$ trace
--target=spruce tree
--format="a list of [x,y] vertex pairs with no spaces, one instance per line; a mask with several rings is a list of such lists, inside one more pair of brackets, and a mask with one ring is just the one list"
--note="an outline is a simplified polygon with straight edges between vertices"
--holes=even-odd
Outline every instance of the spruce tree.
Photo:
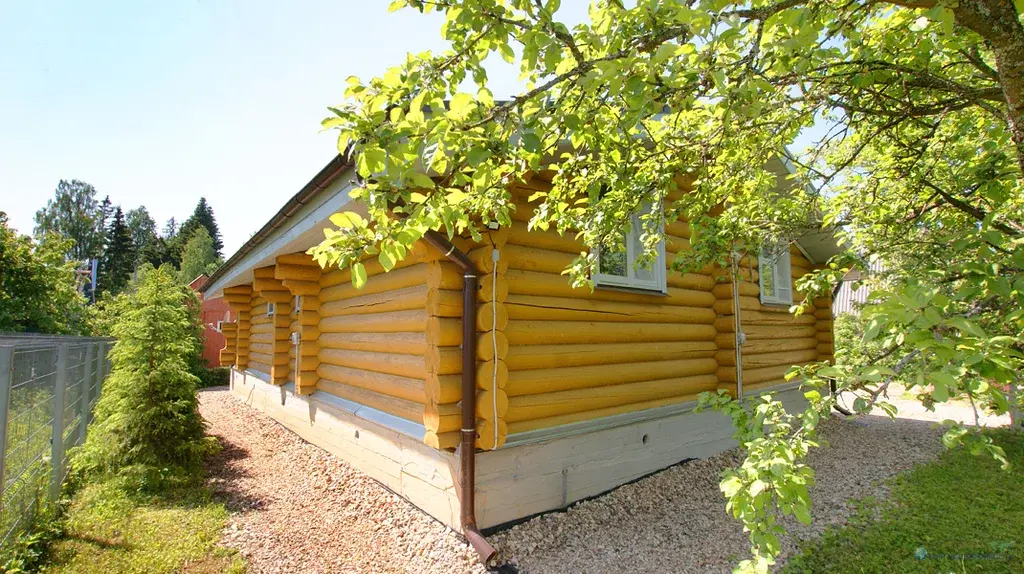
[[135,266],[135,255],[133,241],[120,206],[117,206],[114,210],[107,234],[106,244],[100,266],[100,271],[98,280],[100,292],[107,292],[114,294],[122,292],[127,286]]
[[203,458],[214,446],[204,435],[204,425],[199,414],[196,390],[199,380],[190,370],[200,347],[200,330],[197,311],[198,301],[190,289],[177,285],[173,271],[143,265],[133,289],[113,300],[113,334],[117,341],[111,353],[113,368],[105,383],[86,442],[73,456],[74,467],[90,478],[125,478],[133,489],[151,491],[197,481],[201,475]]
[[215,253],[218,257],[222,257],[223,242],[212,209],[203,196],[199,201],[194,210],[193,214],[181,225],[174,242],[177,246],[175,253],[179,266],[181,262],[180,258],[186,244],[191,238],[197,228],[204,227],[212,239]]

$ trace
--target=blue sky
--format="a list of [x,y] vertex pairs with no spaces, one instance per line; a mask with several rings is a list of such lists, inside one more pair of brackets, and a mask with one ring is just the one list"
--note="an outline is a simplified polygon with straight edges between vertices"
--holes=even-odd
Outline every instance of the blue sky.
[[[0,210],[6,211],[19,232],[31,233],[34,213],[51,197],[59,179],[77,178],[88,182],[127,210],[145,204],[160,226],[170,217],[186,218],[202,195],[213,206],[225,241],[225,256],[233,252],[332,157],[336,150],[334,136],[319,130],[328,105],[340,103],[347,76],[370,77],[403,60],[407,52],[443,49],[437,15],[424,16],[409,10],[387,14],[387,1],[325,0],[290,2],[253,1],[89,2],[75,1],[17,2],[0,0]],[[492,76],[492,91],[500,98],[516,89],[514,72],[497,70]]]

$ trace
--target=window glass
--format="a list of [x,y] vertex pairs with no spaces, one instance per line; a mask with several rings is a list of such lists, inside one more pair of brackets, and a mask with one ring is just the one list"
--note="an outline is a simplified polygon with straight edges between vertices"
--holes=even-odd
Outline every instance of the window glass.
[[598,255],[598,273],[593,277],[595,284],[661,292],[666,292],[666,269],[664,241],[659,245],[657,258],[654,262],[637,267],[637,257],[643,250],[643,245],[640,239],[642,225],[639,217],[633,217],[624,250],[603,250]]

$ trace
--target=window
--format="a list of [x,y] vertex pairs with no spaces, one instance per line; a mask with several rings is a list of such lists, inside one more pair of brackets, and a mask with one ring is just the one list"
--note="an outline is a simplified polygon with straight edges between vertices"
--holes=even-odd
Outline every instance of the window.
[[224,321],[222,321],[218,320],[216,326],[216,330],[219,332],[221,332]]
[[[636,261],[643,249],[641,240],[642,226],[639,216],[633,216],[624,251],[601,250],[598,257],[598,270],[593,279],[597,285],[620,287],[666,293],[666,258],[664,241],[659,242],[657,258],[649,267],[637,267]],[[662,231],[665,226],[662,221]]]
[[268,302],[267,305],[267,316],[270,317],[275,315],[276,309],[276,304],[272,302]]
[[297,314],[301,312],[301,296],[297,295],[294,298],[293,309],[293,313]]
[[767,304],[792,305],[792,282],[789,247],[786,245],[764,250],[759,258],[759,267],[761,302]]

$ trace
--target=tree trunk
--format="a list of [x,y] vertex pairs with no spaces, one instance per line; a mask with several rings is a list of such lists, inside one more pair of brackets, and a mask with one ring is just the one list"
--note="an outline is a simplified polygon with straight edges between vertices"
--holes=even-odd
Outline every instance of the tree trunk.
[[1012,0],[962,0],[953,10],[957,21],[978,34],[989,44],[994,55],[1001,88],[1007,105],[1007,117],[1012,138],[1015,144],[1018,164],[1024,173],[1024,29]]

